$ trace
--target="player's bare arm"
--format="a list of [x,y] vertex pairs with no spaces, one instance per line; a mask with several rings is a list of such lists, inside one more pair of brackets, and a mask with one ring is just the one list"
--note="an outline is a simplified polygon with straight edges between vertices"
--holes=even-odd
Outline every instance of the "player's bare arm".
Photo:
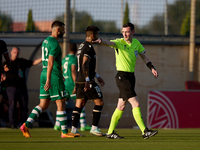
[[32,65],[36,65],[42,62],[42,58],[37,58],[39,59],[34,60]]
[[102,87],[106,84],[105,83],[103,79],[96,73],[95,76],[98,81]]
[[115,43],[105,39],[99,38],[96,40],[91,42],[95,43],[99,43],[106,46],[115,46]]
[[44,90],[47,91],[51,88],[51,74],[53,69],[53,65],[55,58],[53,56],[49,55],[48,61],[47,74],[47,78],[46,83],[44,87]]
[[90,82],[89,75],[89,65],[90,59],[88,57],[84,56],[83,57],[82,69],[86,80],[85,85],[85,86],[84,90],[85,92],[90,89],[89,80]]
[[[72,78],[75,84],[76,76],[76,65],[71,65],[71,72]],[[72,93],[73,94],[77,93],[76,92],[76,87],[74,87],[74,89]]]
[[149,60],[145,54],[146,53],[144,53],[140,54],[141,57],[147,66],[152,72],[152,73],[156,79],[158,77],[158,73],[155,68],[152,64],[150,60]]
[[75,82],[76,78],[76,65],[71,65],[71,73],[73,81]]

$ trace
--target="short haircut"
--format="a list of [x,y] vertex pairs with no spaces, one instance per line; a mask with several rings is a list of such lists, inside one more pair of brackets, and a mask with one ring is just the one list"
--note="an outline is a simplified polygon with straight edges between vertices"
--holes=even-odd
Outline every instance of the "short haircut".
[[51,28],[64,26],[65,24],[63,22],[59,21],[54,21],[51,26]]
[[15,46],[14,48],[13,46],[12,51],[15,47],[18,51],[20,51],[20,48]]
[[1,40],[0,41],[0,50],[7,50],[7,45],[5,41]]
[[69,43],[69,51],[71,51],[75,53],[77,52],[77,45],[74,43]]
[[95,34],[99,31],[101,30],[97,27],[93,26],[88,26],[86,29],[86,37],[91,36],[89,35]]
[[134,29],[134,24],[133,24],[129,22],[129,23],[124,24],[123,27],[130,27],[132,32]]

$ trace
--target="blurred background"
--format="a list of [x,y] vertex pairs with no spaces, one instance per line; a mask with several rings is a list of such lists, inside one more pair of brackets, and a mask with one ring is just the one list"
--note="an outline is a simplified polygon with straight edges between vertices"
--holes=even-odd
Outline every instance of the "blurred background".
[[[149,119],[149,99],[148,95],[149,91],[183,91],[187,90],[185,84],[187,80],[200,82],[200,55],[199,51],[200,45],[200,0],[102,0],[98,1],[90,0],[0,0],[0,38],[7,42],[9,52],[14,45],[20,47],[20,57],[32,60],[41,57],[41,43],[46,37],[50,35],[51,29],[51,25],[54,20],[59,20],[65,22],[66,33],[63,39],[58,40],[63,50],[63,57],[66,56],[69,42],[74,42],[79,46],[85,39],[85,28],[90,25],[98,26],[100,29],[99,37],[109,39],[122,38],[121,32],[121,28],[124,23],[131,22],[135,25],[135,32],[134,37],[140,41],[146,49],[148,58],[151,60],[159,73],[158,79],[154,78],[151,72],[140,58],[137,59],[135,72],[136,78],[136,91],[139,98],[141,110],[146,125]],[[106,82],[106,86],[101,88],[104,95],[104,106],[99,126],[106,129],[110,122],[110,118],[116,107],[118,95],[118,90],[114,79],[116,72],[114,50],[108,47],[102,46],[98,44],[93,44],[97,54],[97,66],[96,71]],[[27,71],[27,82],[29,98],[29,110],[39,103],[39,95],[40,73],[42,69],[41,64],[32,68]],[[135,127],[136,124],[133,118],[130,105],[127,106],[118,127]],[[91,125],[93,102],[89,101],[86,107],[86,122]],[[48,109],[55,120],[56,104],[53,101]],[[157,105],[154,111],[165,110],[165,105]],[[165,118],[166,127],[170,128],[169,123],[169,119]],[[170,113],[163,111],[165,116],[170,116]],[[175,99],[181,95],[174,95]],[[161,119],[159,124],[163,124],[163,120]],[[193,100],[188,99],[189,102],[186,105]],[[37,122],[34,126],[38,126]],[[72,106],[69,110],[74,108]],[[200,104],[194,104],[197,106]]]
[[[190,0],[103,0],[99,1],[87,0],[70,0],[70,6],[67,6],[67,0],[36,0],[32,1],[28,0],[0,0],[0,32],[4,33],[35,32],[50,32],[50,26],[53,20],[57,19],[64,21],[64,15],[66,11],[67,7],[70,7],[70,32],[76,33],[80,33],[84,32],[85,27],[89,25],[97,25],[101,29],[101,33],[111,34],[116,33],[120,33],[121,27],[123,23],[129,21],[134,23],[136,27],[136,34],[153,35],[172,35],[176,36],[180,35],[187,36],[189,35],[190,21]],[[199,36],[200,32],[199,25],[200,27],[200,12],[199,14],[200,1],[196,0],[196,35]]]

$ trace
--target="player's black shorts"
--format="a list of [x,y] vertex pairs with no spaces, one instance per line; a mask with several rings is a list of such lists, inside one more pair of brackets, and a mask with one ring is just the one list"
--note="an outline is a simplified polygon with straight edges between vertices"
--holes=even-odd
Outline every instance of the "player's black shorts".
[[118,72],[115,78],[116,79],[116,83],[120,92],[119,94],[119,98],[123,98],[123,100],[128,100],[129,98],[137,96],[135,90],[135,77],[134,72],[132,73],[128,72],[118,71]]
[[88,100],[102,99],[103,97],[102,93],[99,86],[98,86],[96,82],[91,82],[90,85],[90,89],[86,92],[84,92],[84,90],[85,84],[76,83],[76,99],[83,99],[87,101]]

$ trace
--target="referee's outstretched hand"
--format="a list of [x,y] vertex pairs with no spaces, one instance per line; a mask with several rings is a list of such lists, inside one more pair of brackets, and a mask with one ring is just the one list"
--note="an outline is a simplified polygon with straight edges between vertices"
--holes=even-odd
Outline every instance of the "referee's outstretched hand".
[[103,41],[101,40],[103,39],[99,38],[96,40],[91,42],[94,43],[101,43]]

